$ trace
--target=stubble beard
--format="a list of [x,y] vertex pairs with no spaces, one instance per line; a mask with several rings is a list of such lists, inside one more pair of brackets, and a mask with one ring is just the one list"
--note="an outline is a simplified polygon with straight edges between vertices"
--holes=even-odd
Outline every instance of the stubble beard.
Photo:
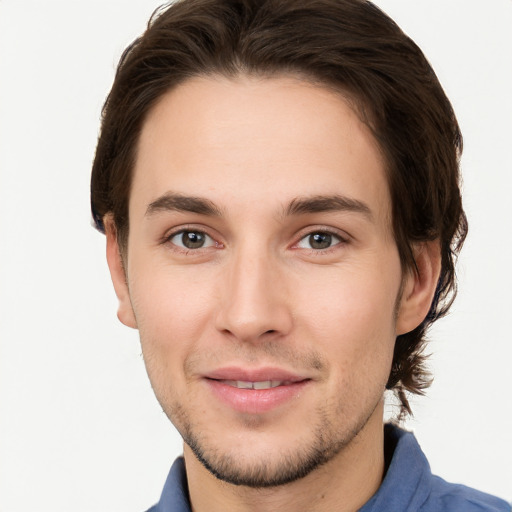
[[291,451],[275,454],[272,460],[259,460],[248,463],[235,453],[228,453],[212,445],[211,439],[201,434],[198,428],[193,426],[187,417],[186,413],[179,407],[175,409],[172,421],[178,429],[184,440],[200,463],[212,474],[220,480],[238,486],[246,486],[250,488],[268,488],[282,486],[301,479],[333,459],[347,446],[353,441],[365,426],[373,414],[378,404],[378,401],[368,414],[351,428],[333,425],[323,411],[317,411],[319,419],[310,436],[311,441],[306,444],[302,441]]
[[[358,442],[358,436],[370,420],[383,397],[385,381],[380,392],[368,395],[366,405],[362,407],[361,399],[355,403],[346,402],[346,397],[357,395],[357,390],[349,386],[343,394],[345,398],[333,399],[314,409],[305,421],[312,423],[306,434],[297,435],[294,442],[285,447],[276,443],[274,450],[259,454],[236,453],[235,449],[219,445],[217,435],[209,430],[207,425],[202,425],[197,420],[197,415],[168,388],[167,393],[158,393],[158,388],[152,380],[153,389],[164,411],[196,458],[206,469],[218,479],[233,485],[254,488],[268,488],[282,486],[301,479],[329,462],[353,442]],[[317,353],[298,356],[280,345],[269,344],[260,348],[268,356],[279,361],[286,361],[293,367],[313,370],[324,374],[328,365]],[[265,429],[264,421],[247,417],[245,424],[241,427],[248,433],[247,440],[249,451],[251,439]],[[195,375],[198,364],[191,358],[187,361],[185,375]],[[244,360],[253,361],[251,354],[242,353],[239,357]],[[216,354],[218,360],[224,360],[223,354]],[[289,437],[293,437],[295,432],[289,430]],[[146,368],[150,366],[145,356]],[[224,435],[224,442],[228,442],[227,436]]]

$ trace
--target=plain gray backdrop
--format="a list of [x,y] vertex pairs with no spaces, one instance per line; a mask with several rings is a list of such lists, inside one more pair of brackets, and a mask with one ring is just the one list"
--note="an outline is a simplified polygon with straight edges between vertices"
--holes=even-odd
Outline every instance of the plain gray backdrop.
[[[104,237],[91,228],[89,209],[89,175],[98,132],[101,106],[113,79],[116,64],[124,47],[140,33],[158,1],[150,0],[0,0],[0,512],[142,511],[157,500],[172,460],[182,451],[180,439],[155,400],[146,377],[136,332],[122,326],[116,319],[116,302],[104,256]],[[431,332],[431,364],[436,378],[426,397],[413,400],[415,416],[406,426],[414,430],[436,473],[451,481],[461,482],[512,500],[511,442],[512,422],[511,384],[512,336],[510,330],[512,306],[512,177],[512,0],[377,0],[377,4],[387,11],[426,53],[454,105],[465,139],[463,166],[465,203],[471,230],[459,264],[460,292],[451,314]]]

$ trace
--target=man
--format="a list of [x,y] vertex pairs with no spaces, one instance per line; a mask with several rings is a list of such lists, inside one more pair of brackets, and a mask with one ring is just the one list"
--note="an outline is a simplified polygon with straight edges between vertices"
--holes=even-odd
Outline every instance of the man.
[[458,188],[461,136],[452,108],[424,55],[389,18],[370,3],[358,0],[270,1],[244,0],[183,0],[156,14],[144,35],[125,51],[106,106],[92,174],[92,209],[96,227],[107,234],[107,257],[119,304],[119,319],[139,331],[147,373],[160,404],[184,439],[184,456],[174,463],[155,511],[289,510],[293,511],[510,510],[503,500],[435,478],[412,434],[383,423],[383,394],[392,389],[402,404],[401,416],[411,413],[406,393],[421,393],[431,380],[424,367],[425,331],[450,308],[455,285],[454,260],[468,231]]

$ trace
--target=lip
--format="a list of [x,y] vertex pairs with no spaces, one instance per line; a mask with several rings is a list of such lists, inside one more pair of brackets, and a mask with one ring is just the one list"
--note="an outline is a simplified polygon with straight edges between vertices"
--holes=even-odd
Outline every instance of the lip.
[[225,367],[207,373],[205,377],[209,379],[218,380],[245,381],[288,381],[293,383],[305,380],[307,377],[299,375],[277,367],[265,367],[252,369],[236,367]]
[[[205,381],[214,396],[223,403],[235,411],[250,414],[261,414],[286,405],[294,401],[311,382],[310,378],[292,373],[283,369],[268,367],[256,369],[249,369],[233,367],[214,370],[203,377]],[[234,381],[251,382],[280,381],[281,385],[265,389],[243,389],[235,387],[231,384]]]

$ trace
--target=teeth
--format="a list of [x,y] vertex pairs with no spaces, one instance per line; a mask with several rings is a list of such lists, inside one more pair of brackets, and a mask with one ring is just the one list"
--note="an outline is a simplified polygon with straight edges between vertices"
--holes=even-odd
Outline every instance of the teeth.
[[236,387],[240,389],[252,389],[253,385],[253,383],[252,382],[242,381],[233,381],[234,383],[233,385]]
[[259,381],[255,382],[247,381],[232,381],[226,380],[222,382],[233,387],[240,389],[248,389],[261,390],[274,388],[287,383],[286,381]]
[[276,387],[280,385],[280,381],[263,381],[259,382],[254,382],[253,385],[253,389],[267,389]]

